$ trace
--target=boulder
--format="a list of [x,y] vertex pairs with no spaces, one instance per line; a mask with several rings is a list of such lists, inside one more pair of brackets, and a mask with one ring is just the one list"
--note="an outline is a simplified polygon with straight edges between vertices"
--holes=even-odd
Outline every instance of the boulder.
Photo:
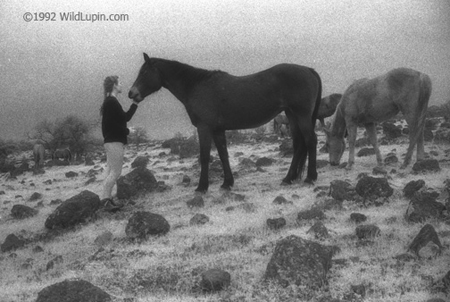
[[211,269],[202,273],[201,277],[200,288],[205,292],[216,292],[226,288],[230,285],[231,279],[231,275],[227,272],[220,269]]
[[406,184],[403,190],[404,196],[408,198],[412,198],[416,192],[417,192],[425,186],[425,181],[421,179],[413,181],[411,181]]
[[73,226],[77,224],[85,222],[93,217],[95,213],[101,206],[101,204],[99,196],[91,191],[86,190],[68,199],[56,208],[54,212],[49,215],[45,222],[45,227],[49,229],[58,228],[65,228]]
[[190,220],[190,225],[202,225],[206,224],[210,220],[208,216],[204,214],[202,214],[196,213]]
[[64,281],[51,285],[41,290],[38,294],[36,302],[77,302],[81,301],[86,302],[107,302],[112,301],[111,296],[103,290],[84,280],[64,280]]
[[418,161],[413,165],[412,170],[414,174],[424,173],[431,172],[439,172],[440,170],[439,162],[435,159],[426,159],[424,160]]
[[378,178],[366,176],[359,180],[357,184],[355,189],[358,194],[365,200],[375,201],[381,198],[386,198],[390,197],[393,193],[393,189],[385,178]]
[[392,140],[402,136],[402,132],[401,128],[395,125],[394,123],[390,122],[383,122],[382,125],[383,132],[387,140]]
[[354,223],[358,223],[365,222],[367,220],[367,216],[363,214],[357,213],[351,213],[350,218],[350,220],[356,222]]
[[129,199],[138,195],[144,193],[152,192],[156,190],[158,186],[156,179],[151,171],[143,167],[137,167],[127,174],[118,178],[117,183],[117,197],[120,199]]
[[4,242],[1,246],[1,251],[3,252],[7,252],[15,250],[24,246],[25,244],[25,240],[22,239],[13,234],[9,234],[6,238]]
[[305,286],[309,288],[316,289],[320,288],[327,283],[326,276],[331,267],[332,256],[333,252],[331,248],[312,241],[306,240],[294,235],[290,235],[277,242],[274,252],[267,266],[264,278],[267,281],[272,280],[276,281],[284,287],[291,285],[301,286]]
[[412,222],[422,222],[429,218],[435,218],[439,219],[444,217],[443,215],[446,208],[445,205],[437,201],[439,193],[430,191],[420,191],[415,194],[412,198],[408,207],[405,217],[407,221]]
[[126,227],[125,232],[128,238],[133,239],[146,239],[150,236],[166,235],[170,230],[170,226],[167,220],[161,215],[148,212],[141,211],[133,214],[131,218],[129,219]]
[[257,167],[270,166],[275,162],[275,160],[270,158],[264,157],[257,159],[256,163],[255,163]]
[[146,168],[149,162],[149,158],[146,156],[137,156],[131,164],[131,168],[138,168],[136,167]]
[[11,210],[11,216],[15,218],[16,219],[23,219],[32,217],[36,215],[37,215],[38,211],[30,207],[24,205],[18,204],[17,204],[13,206]]
[[360,149],[357,153],[357,156],[360,157],[364,157],[368,156],[375,155],[375,149],[373,148],[364,148]]
[[324,224],[321,221],[317,221],[307,232],[307,234],[312,233],[316,239],[322,239],[330,237],[327,229]]
[[346,181],[340,180],[335,180],[330,183],[330,194],[333,199],[340,201],[348,200],[349,201],[355,200],[356,194],[355,189],[351,184]]
[[198,195],[192,199],[186,202],[188,207],[190,208],[199,207],[204,207],[204,201],[202,196]]
[[271,218],[267,219],[266,223],[268,228],[272,230],[277,230],[282,228],[286,225],[286,221],[285,218],[281,217],[277,218]]
[[408,251],[411,251],[419,257],[420,257],[420,250],[426,246],[427,246],[429,242],[432,242],[436,247],[437,245],[437,253],[435,254],[441,254],[443,247],[436,232],[436,231],[432,225],[428,224],[426,224],[420,231],[408,248]]
[[303,220],[307,220],[316,219],[321,220],[325,219],[325,215],[323,211],[320,209],[315,207],[309,210],[302,211],[298,213],[297,217],[297,221],[300,222]]
[[368,239],[372,239],[379,235],[380,235],[381,231],[376,225],[361,225],[357,226],[355,231],[358,238],[358,239],[363,240]]

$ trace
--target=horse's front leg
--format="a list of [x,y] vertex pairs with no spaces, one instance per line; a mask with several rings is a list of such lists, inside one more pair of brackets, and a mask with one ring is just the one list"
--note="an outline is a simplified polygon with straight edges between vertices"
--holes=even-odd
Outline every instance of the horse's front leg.
[[208,175],[211,145],[212,136],[211,131],[206,125],[198,125],[197,130],[199,139],[200,149],[200,159],[201,171],[199,183],[198,187],[195,191],[204,193],[208,190],[209,184],[209,179]]
[[213,132],[213,137],[215,145],[217,149],[222,165],[224,173],[224,181],[221,188],[229,191],[234,184],[234,179],[231,170],[229,162],[229,158],[227,148],[225,131],[223,130]]
[[[355,145],[357,130],[357,126],[355,125],[350,125],[352,126],[348,126],[347,128],[348,138],[347,136],[349,147],[349,158],[348,163],[346,167],[347,170],[351,170],[353,166],[355,159]],[[347,125],[349,124],[348,122]]]
[[377,142],[376,125],[377,124],[371,123],[370,124],[366,124],[365,126],[369,139],[370,144],[372,145],[375,151],[377,161],[377,165],[381,167],[382,165],[383,167],[383,161],[379,147]]

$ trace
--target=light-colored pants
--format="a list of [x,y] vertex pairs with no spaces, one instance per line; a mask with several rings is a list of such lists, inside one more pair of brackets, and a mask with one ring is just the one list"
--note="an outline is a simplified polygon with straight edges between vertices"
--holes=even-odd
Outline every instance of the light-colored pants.
[[103,193],[102,198],[112,198],[112,191],[115,184],[117,180],[120,176],[122,171],[124,152],[124,144],[119,142],[112,142],[110,143],[105,143],[104,146],[106,152],[107,160],[106,173],[103,185]]

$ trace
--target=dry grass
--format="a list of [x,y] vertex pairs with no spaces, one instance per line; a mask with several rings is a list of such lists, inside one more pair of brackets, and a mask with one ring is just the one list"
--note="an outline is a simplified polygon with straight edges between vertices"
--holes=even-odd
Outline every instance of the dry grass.
[[[304,296],[308,289],[295,287],[282,288],[261,282],[276,241],[291,234],[314,240],[313,236],[306,233],[314,222],[296,223],[297,213],[325,200],[328,197],[317,198],[313,188],[300,182],[288,187],[279,185],[287,170],[291,158],[280,158],[277,143],[229,146],[231,168],[238,174],[233,192],[244,195],[246,201],[238,201],[219,190],[221,179],[213,179],[209,192],[204,195],[205,208],[189,209],[185,203],[194,196],[195,184],[185,187],[181,185],[183,174],[189,175],[194,182],[198,181],[198,170],[194,169],[195,159],[159,158],[160,148],[152,147],[138,154],[148,154],[151,158],[149,166],[158,180],[163,180],[172,188],[164,192],[150,194],[136,201],[136,205],[116,215],[102,214],[96,220],[54,237],[33,243],[13,253],[0,253],[0,301],[34,301],[42,288],[68,278],[82,278],[102,288],[119,300],[132,296],[136,301],[292,301]],[[351,291],[351,285],[366,285],[366,301],[423,301],[432,296],[430,283],[444,276],[450,268],[444,264],[450,261],[448,225],[438,221],[429,221],[436,229],[446,249],[442,255],[434,259],[425,259],[408,262],[398,261],[392,257],[406,252],[407,247],[424,224],[407,224],[403,218],[408,202],[400,192],[408,181],[422,178],[428,186],[440,190],[448,176],[448,162],[441,162],[442,172],[426,175],[412,175],[409,169],[391,174],[389,181],[395,192],[389,203],[379,207],[363,207],[352,202],[344,202],[341,209],[328,209],[324,223],[332,236],[320,243],[339,246],[341,251],[333,258],[343,260],[334,264],[329,274],[329,285],[322,292],[314,293],[315,298],[329,294],[341,299]],[[101,182],[82,187],[87,178],[83,176],[91,166],[52,167],[42,176],[32,176],[29,172],[17,180],[5,181],[0,189],[7,193],[1,196],[0,243],[11,233],[20,234],[31,239],[45,232],[44,221],[56,206],[48,205],[52,199],[66,199],[85,189],[100,193]],[[125,228],[128,219],[134,210],[145,210],[163,215],[171,225],[171,231],[164,237],[152,238],[144,242],[131,242],[126,239]],[[228,271],[232,277],[231,287],[227,290],[213,295],[198,294],[191,290],[198,284],[201,272],[215,267]],[[357,158],[353,172],[329,167],[321,168],[316,186],[328,186],[333,179],[346,179],[355,185],[358,173],[370,173],[375,164],[375,157]],[[379,225],[382,235],[376,239],[373,245],[361,246],[355,236],[355,225],[348,220],[351,212],[363,213],[369,217],[367,223]],[[26,201],[33,192],[42,192],[44,206],[36,217],[17,221],[9,218],[11,207],[17,203],[36,205]],[[239,162],[242,157],[255,159],[264,156],[276,159],[276,163],[260,172],[240,170]],[[266,226],[266,219],[283,216],[288,223],[281,231],[271,231]],[[197,213],[206,214],[211,220],[204,226],[189,226],[189,219]],[[93,241],[106,230],[113,234],[113,241],[101,249]],[[381,150],[384,155],[395,149],[400,159],[406,144],[382,146]],[[279,206],[271,203],[280,194],[293,203]],[[426,145],[427,150],[436,150],[443,156],[446,146]],[[70,170],[82,173],[74,180],[65,178],[64,173]],[[60,255],[63,261],[56,261],[52,269],[47,270],[47,263]],[[32,251],[37,244],[45,250],[39,253]],[[47,179],[57,180],[51,185],[42,184]],[[132,159],[137,153],[130,149],[127,154]],[[327,154],[320,154],[318,159],[327,159]],[[236,152],[242,152],[244,156],[236,157]],[[130,170],[128,163],[124,173]],[[21,194],[25,200],[15,197]]]

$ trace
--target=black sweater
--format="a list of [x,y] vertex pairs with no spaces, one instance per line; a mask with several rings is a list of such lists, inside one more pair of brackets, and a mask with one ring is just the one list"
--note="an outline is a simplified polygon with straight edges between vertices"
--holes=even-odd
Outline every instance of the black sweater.
[[102,132],[104,139],[104,143],[115,142],[120,142],[127,145],[127,136],[130,132],[127,127],[127,123],[132,117],[136,111],[137,107],[137,104],[132,104],[127,112],[124,112],[121,105],[117,99],[113,96],[109,96],[104,100],[103,107]]

